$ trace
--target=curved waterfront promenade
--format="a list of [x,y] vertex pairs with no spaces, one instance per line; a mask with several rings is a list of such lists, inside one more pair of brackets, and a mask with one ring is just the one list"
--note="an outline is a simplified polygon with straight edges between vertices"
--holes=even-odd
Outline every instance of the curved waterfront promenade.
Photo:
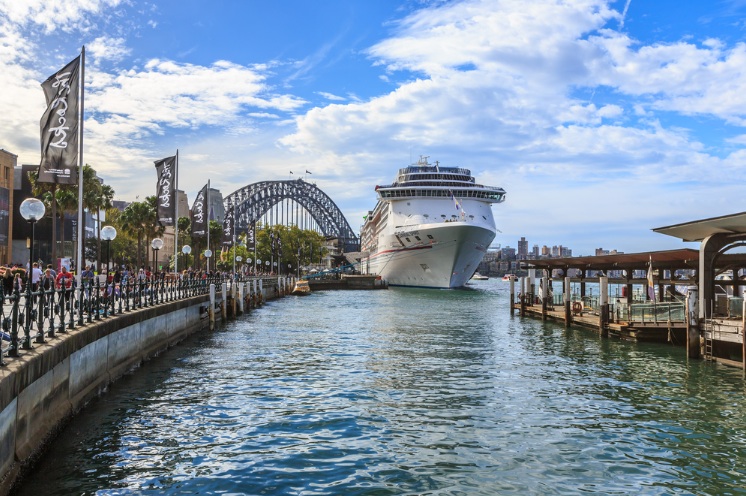
[[[163,293],[169,296],[151,298],[148,306],[132,304],[132,309],[105,317],[59,332],[54,333],[44,342],[23,350],[11,359],[6,359],[0,372],[0,494],[6,494],[25,467],[29,465],[62,425],[91,399],[107,389],[108,385],[143,362],[195,332],[209,328],[210,302],[209,286],[203,285],[201,289],[191,288],[182,292]],[[228,303],[242,297],[241,303],[254,303],[279,296],[282,280],[276,278],[231,285],[228,289],[236,291],[236,296],[223,299],[219,286],[217,298],[225,316]],[[50,329],[58,325],[52,317]],[[40,316],[45,308],[36,308]]]

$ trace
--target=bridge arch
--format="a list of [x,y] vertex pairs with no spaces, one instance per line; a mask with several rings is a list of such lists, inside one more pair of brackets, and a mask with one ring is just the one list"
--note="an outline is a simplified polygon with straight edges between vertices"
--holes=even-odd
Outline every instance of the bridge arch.
[[[235,211],[235,232],[245,232],[265,215],[274,213],[273,209],[287,200],[303,208],[313,221],[323,236],[338,238],[345,252],[359,251],[359,239],[334,201],[315,185],[301,179],[295,180],[265,181],[250,184],[239,189],[224,198],[225,215],[232,223]],[[279,218],[280,222],[272,222],[281,225],[285,219]],[[292,215],[283,215],[279,217],[292,218]],[[296,215],[296,226],[300,224]]]

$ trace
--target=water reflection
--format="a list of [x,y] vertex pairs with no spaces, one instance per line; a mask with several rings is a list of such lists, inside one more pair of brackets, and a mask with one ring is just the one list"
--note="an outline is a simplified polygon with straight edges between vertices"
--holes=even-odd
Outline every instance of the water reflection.
[[683,348],[600,339],[593,332],[509,316],[507,286],[500,281],[488,281],[467,291],[392,290],[369,292],[329,292],[275,302],[216,333],[196,338],[116,384],[68,427],[19,494],[120,494],[124,492],[275,494],[470,494],[641,493],[650,494],[739,492],[744,485],[744,384],[740,373],[702,362],[686,362]]

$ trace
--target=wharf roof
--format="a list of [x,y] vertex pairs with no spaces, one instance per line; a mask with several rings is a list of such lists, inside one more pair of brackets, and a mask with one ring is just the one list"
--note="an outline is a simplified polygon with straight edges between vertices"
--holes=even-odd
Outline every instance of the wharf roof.
[[[699,250],[686,248],[674,250],[632,253],[628,254],[624,253],[596,256],[588,256],[557,258],[523,260],[519,261],[526,266],[550,270],[555,269],[574,268],[588,270],[646,270],[651,260],[654,268],[660,268],[673,270],[682,269],[699,269]],[[727,253],[719,256],[715,262],[715,268],[720,271],[735,268],[746,268],[746,253]]]
[[727,234],[746,234],[746,212],[739,213],[699,220],[652,229],[656,232],[679,238],[686,242],[701,241],[714,234],[722,233]]
[[524,260],[520,260],[524,264],[537,268],[546,269],[574,268],[596,270],[633,270],[646,269],[651,259],[654,267],[662,267],[668,269],[698,269],[699,250],[687,249],[634,253],[625,253],[595,256],[588,256]]

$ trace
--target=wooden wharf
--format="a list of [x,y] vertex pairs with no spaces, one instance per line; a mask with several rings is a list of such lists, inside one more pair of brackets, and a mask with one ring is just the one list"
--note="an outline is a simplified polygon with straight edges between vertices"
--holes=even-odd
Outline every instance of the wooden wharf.
[[[742,254],[723,254],[709,263],[715,268],[702,268],[699,251],[688,249],[671,251],[523,261],[530,276],[511,280],[510,313],[519,312],[523,316],[558,322],[592,330],[602,336],[642,342],[668,343],[686,347],[688,358],[699,358],[741,368],[746,372],[746,305],[741,295],[746,279],[738,278],[739,268],[746,267],[746,256]],[[725,272],[733,275],[729,278],[716,281],[721,292],[716,295],[712,289],[702,292],[701,287],[713,287],[714,275]],[[588,297],[588,284],[599,287],[600,294]],[[609,285],[622,288],[621,295],[609,296]],[[571,286],[580,287],[580,294],[572,294]],[[703,271],[709,273],[707,281],[701,277]],[[558,295],[551,294],[554,287],[562,292]],[[714,295],[708,300],[704,300],[703,293]],[[633,294],[635,285],[643,290]],[[515,298],[518,281],[520,294]],[[678,291],[683,285],[686,289],[683,294]],[[647,277],[640,278],[639,274],[647,272]],[[658,269],[653,272],[651,262]],[[537,270],[543,277],[535,277]]]

